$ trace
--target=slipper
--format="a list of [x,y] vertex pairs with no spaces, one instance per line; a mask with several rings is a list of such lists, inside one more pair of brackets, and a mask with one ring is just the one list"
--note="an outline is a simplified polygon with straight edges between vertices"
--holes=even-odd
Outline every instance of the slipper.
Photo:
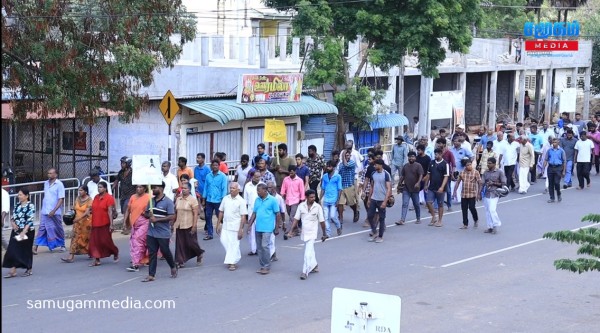
[[74,259],[65,258],[61,258],[61,261],[65,263],[73,263],[74,261]]
[[228,271],[235,271],[237,267],[236,266],[232,264],[233,265],[229,265],[228,269],[230,270]]
[[467,228],[469,227],[464,225],[459,228],[460,229],[469,229]]
[[155,280],[155,278],[151,276],[149,276],[140,281],[143,282],[151,282]]
[[403,221],[399,221],[394,223],[397,225],[403,225],[406,223]]
[[355,215],[354,213],[353,223],[355,223],[359,221],[360,217],[360,212],[358,211],[356,211]]
[[212,240],[213,238],[213,236],[208,236],[208,235],[204,237],[203,240]]
[[13,278],[17,276],[17,275],[16,271],[15,273],[10,273],[4,276],[4,278]]
[[28,270],[21,274],[21,277],[27,277],[32,275],[32,272]]
[[91,264],[89,264],[89,267],[94,267],[99,266],[102,264],[99,262],[95,262]]
[[169,277],[173,278],[177,278],[178,273],[178,269],[176,268],[172,269],[171,270],[171,276]]
[[119,261],[119,256],[117,255],[113,257],[113,261],[114,263],[118,263]]

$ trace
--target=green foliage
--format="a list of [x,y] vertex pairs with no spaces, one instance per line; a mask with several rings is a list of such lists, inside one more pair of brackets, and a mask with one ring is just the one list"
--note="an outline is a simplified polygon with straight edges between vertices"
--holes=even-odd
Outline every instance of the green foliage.
[[589,0],[586,4],[571,14],[571,20],[577,20],[582,24],[581,34],[583,38],[591,40],[594,42],[593,46],[591,80],[592,94],[600,93],[600,0]]
[[[515,38],[522,34],[525,22],[530,21],[534,21],[534,13],[525,11],[524,8],[518,6],[525,6],[528,0],[492,0],[482,2],[483,9],[481,19],[477,28],[477,37],[488,38]],[[495,6],[516,6],[518,7],[493,7]]]
[[[569,259],[560,259],[555,261],[554,264],[557,269],[566,270],[573,272],[581,273],[591,271],[600,271],[600,229],[593,228],[580,229],[576,231],[567,231],[549,232],[544,234],[542,238],[553,239],[565,243],[581,245],[576,253],[580,255],[585,255],[592,258],[579,258],[575,260]],[[600,214],[590,214],[582,218],[582,222],[600,223]]]
[[[3,2],[3,9],[7,12],[2,17],[2,67],[4,75],[3,86],[11,91],[16,119],[23,119],[31,110],[42,116],[53,114],[70,114],[74,112],[76,117],[93,120],[103,108],[124,112],[123,118],[128,120],[133,118],[145,107],[146,97],[139,93],[139,89],[152,83],[154,70],[173,66],[181,54],[183,43],[194,40],[196,20],[186,12],[180,0],[166,1],[154,0],[74,1],[50,0],[44,1],[23,0]],[[180,34],[179,40],[172,42],[169,38],[175,34]]]

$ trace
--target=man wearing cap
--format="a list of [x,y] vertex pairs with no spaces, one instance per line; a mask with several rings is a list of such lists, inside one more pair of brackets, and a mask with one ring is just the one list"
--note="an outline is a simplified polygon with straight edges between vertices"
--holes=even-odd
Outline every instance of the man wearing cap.
[[391,154],[391,169],[392,185],[397,172],[399,174],[399,178],[401,177],[400,173],[404,165],[408,163],[408,155],[409,149],[406,143],[404,143],[404,139],[400,136],[395,137],[396,143],[393,147]]
[[108,194],[112,195],[111,187],[106,180],[100,178],[99,171],[95,169],[92,169],[89,174],[90,178],[86,185],[88,186],[88,194],[93,201],[94,197],[98,194],[98,185],[100,182],[104,183],[104,184],[108,191]]
[[470,143],[470,140],[468,136],[465,132],[465,126],[462,124],[458,124],[455,129],[455,131],[451,139],[452,143],[457,137],[462,137],[466,140],[465,141]]

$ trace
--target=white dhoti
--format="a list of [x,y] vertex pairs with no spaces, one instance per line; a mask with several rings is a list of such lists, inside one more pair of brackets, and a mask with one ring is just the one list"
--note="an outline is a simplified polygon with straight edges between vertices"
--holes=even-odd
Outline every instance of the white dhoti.
[[269,244],[269,246],[270,256],[272,257],[276,250],[275,243],[275,234],[273,233],[271,233]]
[[238,231],[222,230],[220,238],[220,241],[224,248],[226,252],[224,263],[228,265],[236,264],[240,261],[241,257],[240,244],[240,240],[238,240]]
[[255,223],[252,223],[251,228],[250,234],[248,236],[248,240],[250,247],[250,251],[253,253],[257,253],[257,248],[255,232]]
[[317,266],[316,253],[315,254],[314,243],[315,241],[316,240],[313,239],[305,241],[305,243],[304,260],[302,272],[308,276],[311,271]]
[[528,180],[529,170],[529,169],[524,167],[520,167],[518,172],[519,192],[527,192],[530,186],[530,184]]
[[501,226],[501,222],[500,220],[496,209],[497,209],[498,198],[483,198],[483,201],[486,213],[486,221],[488,229],[496,227]]

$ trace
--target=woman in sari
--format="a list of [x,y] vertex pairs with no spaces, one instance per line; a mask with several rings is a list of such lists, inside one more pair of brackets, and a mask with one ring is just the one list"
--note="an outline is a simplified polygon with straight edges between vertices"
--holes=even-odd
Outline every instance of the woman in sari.
[[176,232],[175,259],[178,267],[184,267],[185,262],[192,258],[197,257],[197,265],[201,264],[204,251],[200,247],[198,243],[197,236],[198,208],[199,205],[197,199],[191,193],[192,186],[188,183],[182,188],[182,192],[180,197],[176,199],[175,208],[174,228]]
[[9,243],[3,260],[2,267],[10,268],[10,272],[4,278],[11,278],[17,275],[16,268],[25,268],[26,270],[21,276],[25,277],[32,275],[33,249],[33,244],[35,235],[35,231],[33,226],[33,222],[35,214],[35,206],[29,200],[29,190],[24,188],[18,191],[19,204],[15,206],[11,220],[12,229]]
[[61,258],[62,261],[66,263],[73,263],[75,255],[88,254],[89,241],[92,225],[91,212],[92,202],[87,185],[82,185],[78,190],[78,196],[74,205],[74,209],[76,214],[73,222],[72,237],[70,247],[70,256],[67,258]]
[[146,209],[149,203],[150,197],[145,186],[138,185],[136,188],[136,193],[131,196],[125,215],[125,220],[129,220],[129,225],[133,226],[130,238],[130,253],[132,265],[126,269],[131,272],[138,272],[141,265],[143,265],[147,250],[146,244],[146,240],[149,224],[149,220],[145,217],[143,213]]
[[115,200],[107,191],[105,183],[98,183],[98,193],[95,197],[92,204],[92,227],[90,235],[89,248],[89,253],[91,257],[95,259],[93,263],[89,265],[90,267],[101,266],[100,259],[113,255],[114,263],[118,262],[119,258],[118,254],[119,252],[112,239],[112,231],[114,230],[113,221],[113,212],[115,208]]

